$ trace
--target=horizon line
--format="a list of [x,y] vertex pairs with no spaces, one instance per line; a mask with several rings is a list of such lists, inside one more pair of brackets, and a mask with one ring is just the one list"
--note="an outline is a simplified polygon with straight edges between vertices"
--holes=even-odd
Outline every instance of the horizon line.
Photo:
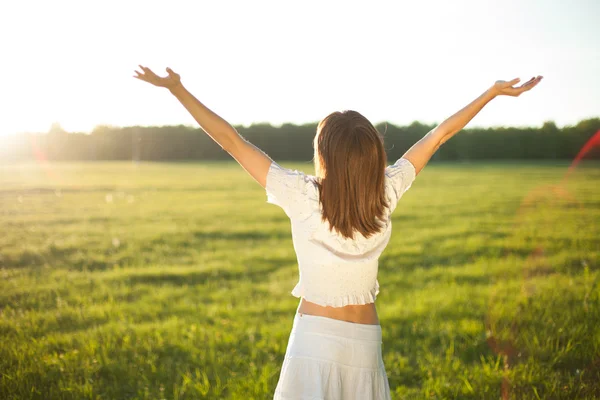
[[[32,134],[49,134],[52,130],[53,126],[57,125],[63,132],[70,134],[92,134],[97,128],[123,129],[130,128],[153,128],[176,127],[182,126],[186,128],[195,129],[203,129],[197,124],[186,124],[182,123],[178,124],[150,125],[124,125],[126,126],[107,124],[96,124],[93,129],[86,131],[68,131],[62,128],[59,122],[54,122],[47,131],[22,131],[0,134],[0,138],[13,135]],[[536,125],[490,125],[484,126],[480,125],[468,126],[461,130],[478,129],[497,129],[518,128],[522,129],[531,128],[538,129],[542,127],[547,123],[552,123],[559,129],[576,126],[582,122],[592,120],[596,120],[600,119],[600,115],[596,116],[583,118],[574,124],[564,124],[560,127],[554,120],[550,119]],[[280,128],[287,125],[294,126],[299,126],[316,125],[320,122],[318,120],[309,122],[297,123],[292,122],[274,123],[267,121],[256,121],[249,124],[230,124],[235,128],[241,128],[246,129],[255,126],[269,126],[275,128]],[[415,125],[430,126],[434,127],[440,124],[441,122],[426,123],[416,120],[408,124],[398,124],[387,121],[374,122],[372,126],[385,125],[389,125],[401,128]]]

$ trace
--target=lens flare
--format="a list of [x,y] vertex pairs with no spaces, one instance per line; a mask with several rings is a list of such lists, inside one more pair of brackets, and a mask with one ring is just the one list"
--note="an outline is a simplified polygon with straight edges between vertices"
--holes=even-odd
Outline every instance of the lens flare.
[[58,181],[61,179],[57,175],[52,167],[48,162],[46,155],[42,150],[38,144],[36,135],[28,135],[33,155],[37,164],[41,165],[47,177],[54,181]]
[[[520,356],[525,355],[525,349],[516,348],[520,318],[519,313],[526,308],[530,297],[535,294],[535,287],[531,281],[533,277],[552,272],[553,267],[547,259],[545,250],[539,242],[523,263],[521,288],[519,296],[519,307],[515,317],[510,321],[509,332],[509,340],[500,339],[498,324],[501,317],[494,318],[493,305],[501,303],[495,299],[499,290],[499,286],[493,287],[489,302],[490,306],[484,322],[486,330],[487,344],[496,355],[502,357],[504,374],[501,386],[501,398],[505,400],[513,397],[510,392],[510,383],[508,377],[508,372]],[[583,203],[571,194],[565,187],[568,180],[582,159],[593,149],[600,146],[600,129],[588,140],[575,157],[561,181],[554,185],[542,185],[535,188],[524,197],[517,212],[513,232],[522,227],[527,226],[528,220],[536,206],[543,205],[569,204],[574,205],[583,210]],[[593,368],[595,364],[599,364],[600,357],[592,362],[587,368]],[[505,252],[505,257],[509,256],[508,252]]]

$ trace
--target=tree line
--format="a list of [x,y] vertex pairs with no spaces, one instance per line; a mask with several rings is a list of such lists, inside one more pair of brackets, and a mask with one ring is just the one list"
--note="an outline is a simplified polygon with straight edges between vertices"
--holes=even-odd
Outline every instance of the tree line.
[[[226,160],[231,158],[227,153],[199,128],[180,125],[175,126],[145,127],[140,126],[122,127],[98,126],[90,133],[68,133],[55,123],[47,133],[23,133],[0,138],[0,162],[12,162],[34,160],[67,161],[122,160],[151,161],[193,160]],[[546,122],[540,128],[524,127],[469,128],[463,130],[439,148],[431,160],[510,160],[573,159],[584,145],[600,128],[600,117],[580,121],[576,125],[559,128],[551,121]],[[313,158],[312,142],[316,132],[317,122],[302,125],[284,124],[278,127],[263,123],[236,127],[239,133],[274,159],[294,161],[307,161]],[[397,126],[387,123],[380,123],[375,126],[383,136],[389,162],[397,159],[435,126],[414,122],[407,126]],[[596,148],[585,159],[600,159],[600,149]]]

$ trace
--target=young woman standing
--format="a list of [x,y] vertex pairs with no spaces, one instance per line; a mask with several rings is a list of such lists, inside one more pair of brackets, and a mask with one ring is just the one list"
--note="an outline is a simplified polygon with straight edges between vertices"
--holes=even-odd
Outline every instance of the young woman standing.
[[247,141],[227,122],[198,101],[182,84],[179,75],[167,67],[167,77],[158,76],[145,66],[134,77],[170,91],[190,113],[206,133],[236,160],[266,191],[267,201],[282,208],[291,221],[293,242],[298,261],[300,280],[290,293],[301,299],[294,320],[278,382],[274,395],[275,400],[341,399],[380,400],[392,399],[382,355],[382,333],[375,305],[379,284],[377,277],[379,257],[388,243],[391,235],[391,215],[402,196],[439,147],[457,133],[490,101],[500,95],[516,96],[535,87],[543,77],[538,76],[515,88],[520,79],[496,82],[472,102],[430,131],[393,164],[388,165],[382,137],[368,120],[356,111],[333,112],[319,123],[313,144],[314,150],[315,176],[281,167],[262,151]]

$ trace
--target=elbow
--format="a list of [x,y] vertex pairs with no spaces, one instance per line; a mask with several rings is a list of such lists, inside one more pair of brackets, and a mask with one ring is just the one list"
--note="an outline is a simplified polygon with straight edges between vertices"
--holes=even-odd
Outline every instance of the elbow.
[[451,136],[452,135],[448,135],[442,138],[441,139],[438,144],[436,149],[440,147],[442,145],[447,141],[448,141]]
[[236,139],[236,137],[232,135],[226,136],[224,134],[224,139],[219,143],[223,150],[228,152],[229,153],[235,152],[236,147],[237,149],[237,145],[239,137],[238,134]]
[[223,150],[229,153],[231,153],[233,152],[235,147],[232,142],[228,141],[223,141],[220,145]]

